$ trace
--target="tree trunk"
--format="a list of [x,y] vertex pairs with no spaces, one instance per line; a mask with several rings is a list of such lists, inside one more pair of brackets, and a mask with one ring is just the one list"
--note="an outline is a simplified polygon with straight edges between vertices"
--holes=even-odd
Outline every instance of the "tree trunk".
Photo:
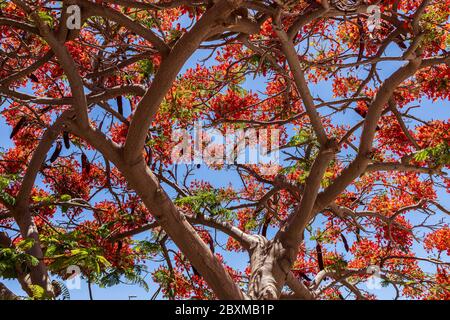
[[[43,288],[45,292],[46,297],[53,297],[53,289],[50,278],[49,278],[46,267],[43,260],[43,254],[40,243],[38,231],[33,219],[29,213],[23,214],[22,210],[29,210],[27,206],[26,208],[22,209],[17,208],[17,210],[20,214],[15,213],[15,219],[17,223],[24,238],[29,239],[33,239],[34,243],[32,247],[26,253],[33,256],[40,261],[38,263],[36,266],[30,266],[30,272],[29,276],[33,285],[37,285]],[[31,296],[33,292],[29,286],[23,289]]]
[[0,283],[0,300],[19,300],[19,297],[17,296],[11,291],[2,283]]
[[281,242],[276,238],[270,241],[261,236],[257,236],[258,240],[254,248],[251,249],[251,274],[248,294],[251,299],[258,300],[276,300],[280,298],[282,289],[286,282],[298,250],[290,249],[285,248]]

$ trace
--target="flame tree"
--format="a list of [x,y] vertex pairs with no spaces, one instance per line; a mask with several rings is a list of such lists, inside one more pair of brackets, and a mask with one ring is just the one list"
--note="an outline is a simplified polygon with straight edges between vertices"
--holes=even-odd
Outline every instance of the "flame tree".
[[[155,296],[173,299],[375,299],[365,286],[368,268],[378,267],[382,285],[394,288],[394,298],[449,299],[450,228],[446,223],[449,191],[450,123],[441,115],[450,98],[450,0],[352,1],[304,0],[79,0],[57,1],[1,0],[0,5],[0,89],[2,117],[8,127],[11,141],[3,135],[0,162],[0,278],[17,280],[28,295],[36,299],[56,297],[62,292],[51,278],[67,278],[66,268],[76,264],[89,283],[110,286],[126,281],[147,287],[149,278],[160,287]],[[170,136],[174,129],[191,129],[199,120],[205,127],[220,130],[249,128],[281,131],[282,160],[272,175],[262,174],[263,166],[238,164],[199,166],[174,164],[171,151],[177,146]],[[80,9],[81,29],[67,28],[71,5]],[[381,13],[376,29],[368,27],[370,5],[377,5]],[[232,184],[217,184],[223,170],[236,178]],[[2,284],[2,298],[18,298]],[[239,255],[241,268],[232,264],[230,252]],[[151,260],[155,268],[144,267]]]

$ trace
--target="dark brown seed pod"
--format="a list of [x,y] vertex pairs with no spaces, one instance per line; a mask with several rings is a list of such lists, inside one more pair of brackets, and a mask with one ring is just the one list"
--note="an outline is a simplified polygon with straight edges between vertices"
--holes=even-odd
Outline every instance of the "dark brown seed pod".
[[304,273],[300,271],[299,274],[302,278],[308,281],[312,281],[313,280]]
[[152,163],[153,159],[153,153],[151,148],[147,148],[149,149],[146,149],[147,155],[147,164],[149,167]]
[[66,149],[69,149],[70,147],[70,137],[68,132],[66,131],[64,131],[63,134],[64,146],[65,144]]
[[118,105],[118,110],[119,114],[123,116],[123,103],[122,98],[123,97],[120,96],[116,97],[117,107]]
[[123,242],[122,241],[118,241],[118,244],[116,253],[118,256],[121,252],[123,246]]
[[272,218],[272,217],[268,216],[270,217],[266,217],[265,219],[261,233],[262,236],[266,237],[268,228],[271,222]]
[[30,74],[29,76],[28,74],[28,78],[33,82],[38,83],[39,81],[39,80],[34,74]]
[[349,252],[349,246],[347,240],[343,234],[341,234],[341,238],[342,240],[346,251]]
[[52,106],[48,106],[43,108],[39,111],[39,114],[43,115],[44,114],[51,110],[52,108]]
[[210,237],[208,243],[211,251],[214,255],[215,251],[214,240],[213,241],[212,237]]
[[[362,21],[358,17],[357,22],[359,33],[359,40],[360,44],[359,46],[359,50],[357,62],[359,62],[362,60],[364,51],[365,49],[365,43],[363,37],[364,30]],[[358,69],[359,65],[355,67]]]
[[26,118],[24,117],[22,117],[17,123],[14,127],[10,135],[10,139],[12,139],[20,130],[26,123]]
[[81,158],[82,169],[82,173],[89,174],[90,172],[91,166],[90,168],[90,163],[86,155],[87,154],[82,153]]
[[54,295],[55,297],[59,297],[61,295],[62,291],[61,287],[57,281],[53,280],[52,282],[53,292],[54,290]]
[[9,248],[11,245],[11,240],[6,232],[0,232],[0,248]]
[[195,275],[200,277],[201,276],[194,266],[192,266],[192,270],[194,274]]
[[402,49],[406,50],[408,48],[405,43],[404,44],[405,39],[403,35],[398,35],[394,40],[398,46]]
[[317,243],[316,247],[316,251],[318,260],[318,265],[320,270],[322,270],[324,269],[324,265],[322,252],[322,248],[320,244],[321,243]]
[[249,13],[247,8],[238,8],[234,13],[238,16],[243,18],[247,18],[249,17]]
[[50,163],[52,163],[56,161],[60,154],[62,149],[62,145],[61,141],[57,141],[55,149],[50,159]]

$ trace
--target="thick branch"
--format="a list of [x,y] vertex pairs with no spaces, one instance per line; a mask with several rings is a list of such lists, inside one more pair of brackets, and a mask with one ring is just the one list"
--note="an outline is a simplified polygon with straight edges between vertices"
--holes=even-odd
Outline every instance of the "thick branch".
[[171,52],[162,63],[149,89],[138,105],[129,129],[124,148],[126,160],[130,163],[138,162],[145,143],[147,132],[152,120],[165,96],[171,87],[179,72],[189,57],[194,53],[213,27],[228,16],[239,5],[241,1],[222,0],[205,13],[199,21],[194,25],[190,31],[183,36],[177,43]]

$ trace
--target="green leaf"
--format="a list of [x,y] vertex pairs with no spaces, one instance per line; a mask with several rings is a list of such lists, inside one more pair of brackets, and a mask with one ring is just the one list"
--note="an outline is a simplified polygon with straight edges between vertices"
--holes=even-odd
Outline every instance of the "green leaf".
[[72,198],[71,196],[67,194],[64,194],[60,196],[61,201],[66,202],[70,201]]
[[37,13],[40,19],[47,25],[53,28],[54,22],[53,18],[49,12],[45,11],[40,11]]
[[153,62],[147,59],[145,60],[140,60],[138,63],[139,68],[144,78],[147,78],[151,76],[155,72],[155,68]]
[[31,249],[33,246],[35,242],[34,239],[28,238],[29,239],[25,239],[19,242],[16,247],[20,250],[24,252],[25,252]]
[[417,161],[423,161],[427,160],[428,156],[428,151],[429,150],[425,149],[423,150],[422,150],[418,152],[414,155],[414,159]]
[[45,298],[45,291],[41,286],[37,285],[31,285],[29,286],[32,292],[32,298],[40,300]]

